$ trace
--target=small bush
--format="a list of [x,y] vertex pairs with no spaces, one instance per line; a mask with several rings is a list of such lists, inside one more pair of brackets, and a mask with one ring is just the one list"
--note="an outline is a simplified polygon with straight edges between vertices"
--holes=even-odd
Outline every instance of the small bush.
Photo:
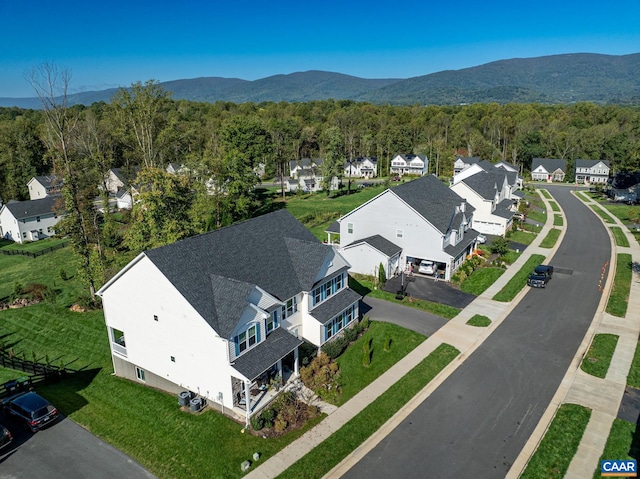
[[336,359],[345,350],[349,343],[344,336],[339,336],[326,343],[321,347],[322,352],[324,353],[332,359]]
[[326,353],[321,353],[306,367],[301,368],[300,373],[301,379],[306,386],[313,391],[320,397],[326,399],[336,399],[340,393],[340,388],[339,384],[340,374],[339,367]]
[[372,340],[371,338],[363,343],[363,366],[368,367],[370,366],[371,362],[372,351],[371,348]]
[[379,283],[381,286],[385,284],[387,279],[386,277],[386,273],[382,261],[379,266],[378,275],[378,279]]
[[275,422],[275,431],[279,433],[283,432],[287,427],[288,425],[287,421],[283,418],[277,418]]
[[274,420],[276,415],[275,411],[271,408],[265,410],[259,415],[262,423],[263,427],[269,428],[273,428]]
[[387,337],[385,341],[384,346],[383,348],[385,352],[389,352],[391,348],[391,345],[392,341],[390,337]]
[[49,289],[46,285],[38,283],[29,283],[26,287],[22,289],[22,294],[31,300],[41,301],[47,297],[49,293]]
[[263,429],[265,422],[262,416],[262,414],[257,414],[259,415],[254,415],[250,420],[251,427],[256,431]]
[[343,336],[347,342],[348,343],[350,343],[356,340],[358,336],[358,331],[353,327],[349,327],[351,328],[346,328],[343,332]]

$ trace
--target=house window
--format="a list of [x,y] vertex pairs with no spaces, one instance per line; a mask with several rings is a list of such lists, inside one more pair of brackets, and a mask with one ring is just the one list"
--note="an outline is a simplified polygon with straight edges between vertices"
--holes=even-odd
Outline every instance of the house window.
[[260,333],[258,324],[254,324],[245,331],[240,334],[234,338],[236,349],[236,355],[238,355],[246,350],[250,347],[256,344],[260,341]]
[[401,229],[397,229],[396,232],[396,237],[399,238],[403,238],[403,230]]
[[348,234],[353,234],[353,223],[348,223],[347,226],[347,230]]
[[282,306],[281,310],[282,314],[282,318],[285,319],[297,312],[297,299],[294,295],[294,297],[288,300],[286,304]]
[[271,315],[267,321],[267,333],[269,333],[279,327],[279,311],[281,310],[275,309],[277,310],[273,311]]
[[47,232],[50,233],[51,233],[52,229],[51,231],[51,227],[47,227]]
[[153,315],[153,317],[154,321],[158,321],[158,316],[157,315]]
[[39,230],[39,233],[42,233],[43,231],[41,227]]
[[26,238],[27,234],[26,236],[26,232],[23,232],[22,236],[23,234],[23,238]]
[[312,306],[314,306],[340,291],[345,286],[344,275],[346,273],[341,273],[341,274],[322,284],[318,287],[313,290],[311,294]]
[[143,382],[145,382],[145,371],[142,369],[138,367],[135,367],[136,377],[139,380]]
[[351,323],[355,318],[356,305],[352,305],[332,320],[332,321],[325,325],[325,342],[337,334],[345,327]]

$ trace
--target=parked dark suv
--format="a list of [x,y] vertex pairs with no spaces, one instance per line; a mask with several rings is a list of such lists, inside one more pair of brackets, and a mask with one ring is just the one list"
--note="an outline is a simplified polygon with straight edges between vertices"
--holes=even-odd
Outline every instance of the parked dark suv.
[[46,425],[55,421],[58,416],[58,410],[45,399],[34,392],[24,392],[6,399],[3,403],[5,415],[12,415],[20,421],[24,422],[29,429],[34,433]]
[[535,268],[533,273],[529,277],[527,282],[528,286],[545,288],[547,283],[552,277],[554,268],[550,265],[540,265]]

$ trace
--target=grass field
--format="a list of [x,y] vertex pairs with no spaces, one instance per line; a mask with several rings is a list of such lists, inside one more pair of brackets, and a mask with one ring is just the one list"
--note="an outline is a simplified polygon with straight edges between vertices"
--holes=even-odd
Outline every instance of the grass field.
[[522,479],[534,479],[547,478],[560,479],[564,477],[571,461],[577,450],[591,414],[591,410],[582,406],[571,404],[562,404],[558,410],[544,437],[527,465],[526,469],[520,477]]
[[605,378],[619,338],[617,335],[609,334],[596,334],[588,351],[581,364],[581,369],[587,373],[599,378]]
[[640,389],[640,342],[637,343],[635,351],[633,360],[627,379],[627,384],[632,387]]
[[599,206],[591,204],[589,206],[603,219],[605,223],[610,224],[614,224],[615,222],[613,218],[599,207]]
[[612,227],[610,228],[615,239],[617,247],[618,246],[625,247],[630,247],[629,242],[627,238],[622,229],[623,228],[617,227]]
[[540,247],[545,248],[552,248],[556,243],[560,235],[561,231],[557,229],[551,229],[545,237],[540,243]]
[[545,189],[541,189],[539,190],[544,197],[550,200],[552,199],[552,198],[551,194]]
[[554,217],[554,226],[563,226],[564,223],[562,215],[558,214],[555,214]]
[[477,296],[483,293],[488,288],[503,274],[505,270],[501,268],[486,267],[477,269],[466,279],[461,283],[460,288],[462,291],[473,294]]
[[534,210],[530,210],[527,215],[529,220],[530,219],[542,225],[547,222],[546,221],[547,217],[546,218],[546,213],[543,209],[543,211]]
[[497,301],[507,302],[512,300],[522,289],[527,284],[527,280],[533,269],[544,261],[545,257],[541,255],[535,254],[528,259],[522,267],[507,284],[503,287],[501,291],[492,298]]
[[558,205],[555,201],[549,201],[551,208],[554,212],[560,212],[560,209]]
[[482,315],[476,314],[465,323],[468,325],[478,327],[487,327],[491,324],[491,320],[487,317]]
[[508,239],[511,241],[527,245],[530,245],[533,241],[536,238],[537,234],[525,231],[511,231]]
[[616,271],[612,288],[606,308],[606,312],[618,317],[624,317],[627,310],[630,286],[632,275],[632,257],[630,254],[622,253],[617,255],[617,262]]

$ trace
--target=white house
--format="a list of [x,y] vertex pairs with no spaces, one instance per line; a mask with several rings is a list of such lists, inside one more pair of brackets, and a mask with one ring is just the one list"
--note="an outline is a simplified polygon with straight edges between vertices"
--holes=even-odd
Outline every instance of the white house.
[[35,241],[55,235],[55,226],[61,218],[55,211],[58,203],[62,201],[60,196],[48,196],[42,199],[21,201],[11,201],[0,208],[0,236],[18,243],[23,243],[29,241]]
[[456,156],[454,163],[454,177],[471,166],[481,161],[480,157],[470,157]]
[[609,180],[610,166],[608,160],[595,160],[575,159],[575,179],[576,183],[595,184],[607,184]]
[[[322,168],[323,160],[319,158],[312,159],[308,158],[304,158],[298,161],[294,160],[290,161],[290,177],[285,179],[285,191],[297,191],[298,189],[305,192],[314,192],[323,190],[322,182],[323,180]],[[339,179],[333,176],[330,186],[330,190],[337,190],[339,187]]]
[[516,172],[509,172],[500,168],[490,167],[488,171],[480,168],[474,174],[468,175],[472,168],[462,172],[458,177],[454,177],[454,182],[451,186],[452,190],[465,199],[475,208],[473,219],[473,228],[481,233],[495,235],[504,235],[511,227],[516,204],[519,198],[512,194],[512,184],[516,182],[517,176]]
[[58,194],[62,185],[62,181],[59,177],[52,175],[48,176],[34,176],[27,184],[29,192],[29,196],[31,200],[41,199],[51,195]]
[[344,177],[365,178],[372,178],[377,176],[377,158],[373,157],[359,157],[346,161],[344,167]]
[[445,279],[449,279],[452,274],[476,246],[478,233],[472,229],[474,208],[434,176],[428,175],[386,190],[338,220],[340,231],[340,250],[352,267],[351,271],[373,275],[382,261],[389,278],[408,264],[418,264],[422,259],[436,262]]
[[567,172],[566,165],[566,160],[561,159],[537,158],[533,158],[531,172],[533,181],[563,182]]
[[419,155],[409,154],[405,155],[401,154],[396,154],[391,161],[390,171],[391,175],[396,174],[401,176],[406,174],[413,175],[423,175],[427,173],[428,169],[428,158],[424,155]]
[[358,318],[360,296],[348,287],[347,271],[350,264],[330,246],[322,244],[285,209],[275,212],[140,254],[98,291],[102,298],[115,374],[172,392],[189,390],[249,420],[250,415],[257,411],[259,398],[270,381],[277,378],[284,380],[298,375],[298,348],[304,339],[319,347],[338,335]]

